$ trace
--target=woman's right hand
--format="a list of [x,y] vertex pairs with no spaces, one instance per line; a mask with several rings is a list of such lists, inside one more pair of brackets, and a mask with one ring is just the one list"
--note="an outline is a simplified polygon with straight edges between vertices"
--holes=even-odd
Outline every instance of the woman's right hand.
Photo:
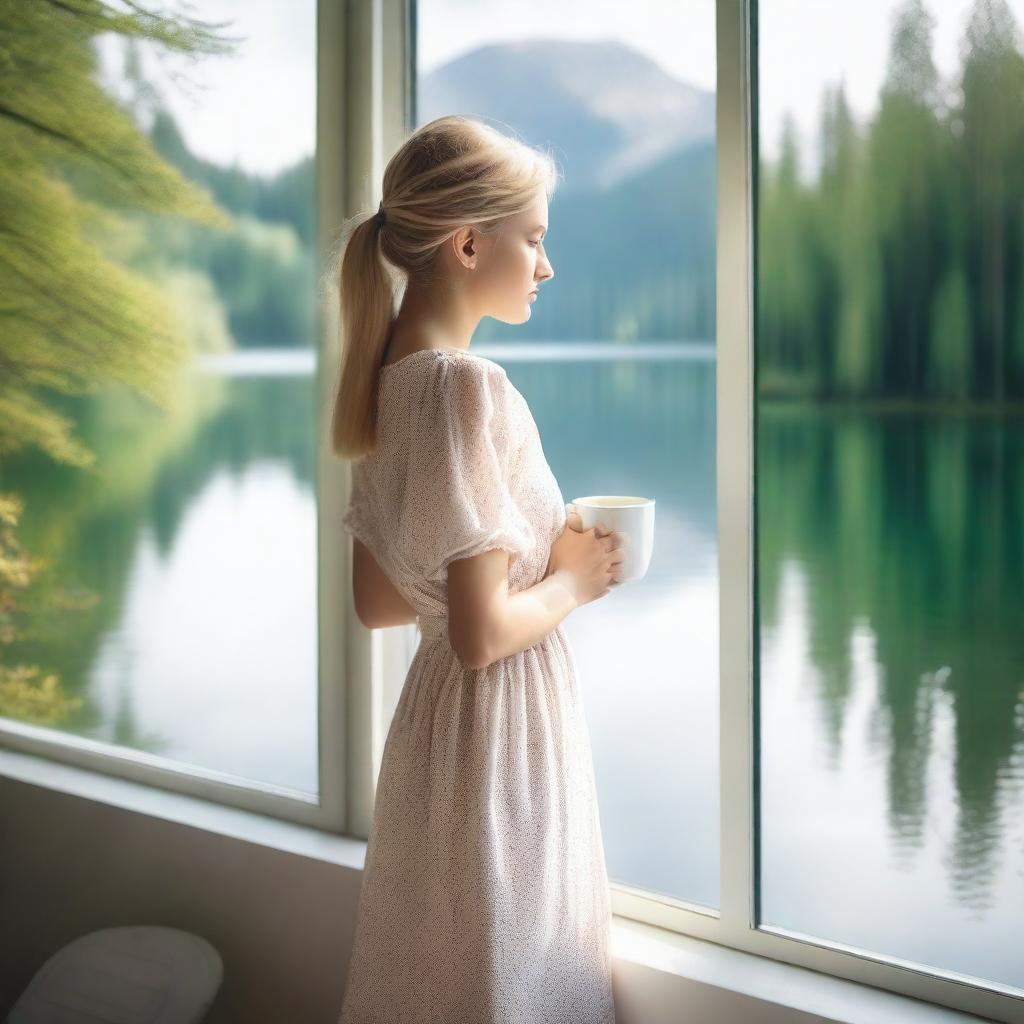
[[547,570],[547,576],[559,570],[566,570],[575,581],[577,605],[581,606],[609,594],[611,587],[620,584],[620,564],[624,558],[622,534],[596,526],[584,531],[578,511],[568,512],[564,529],[552,545]]

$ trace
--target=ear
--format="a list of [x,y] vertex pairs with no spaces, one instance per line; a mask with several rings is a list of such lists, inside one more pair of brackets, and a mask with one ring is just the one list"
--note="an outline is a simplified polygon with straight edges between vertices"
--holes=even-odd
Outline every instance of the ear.
[[456,257],[467,269],[471,269],[475,266],[479,253],[478,235],[473,227],[468,225],[458,229],[453,236],[451,241]]

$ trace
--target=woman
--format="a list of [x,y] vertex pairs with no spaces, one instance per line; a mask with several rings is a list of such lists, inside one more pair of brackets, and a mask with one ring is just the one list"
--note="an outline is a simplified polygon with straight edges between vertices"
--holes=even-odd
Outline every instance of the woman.
[[[619,581],[622,539],[569,518],[527,403],[498,364],[468,351],[473,328],[485,314],[515,324],[529,319],[533,290],[554,275],[542,245],[556,172],[550,157],[469,117],[439,117],[415,132],[387,164],[380,210],[353,229],[343,251],[340,277],[344,354],[333,423],[335,451],[353,461],[351,501],[343,525],[354,536],[353,581],[356,613],[368,628],[418,622],[422,633],[384,747],[340,1023],[356,1024],[612,1024],[609,897],[589,739],[573,656],[561,623],[569,612],[607,594]],[[390,266],[406,276],[399,314],[393,316]]]

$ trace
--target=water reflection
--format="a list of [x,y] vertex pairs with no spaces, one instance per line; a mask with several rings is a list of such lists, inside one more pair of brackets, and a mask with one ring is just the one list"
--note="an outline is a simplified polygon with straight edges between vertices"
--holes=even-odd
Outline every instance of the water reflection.
[[102,403],[85,401],[73,412],[99,462],[94,475],[31,458],[5,460],[3,485],[26,498],[25,547],[52,560],[50,574],[64,586],[94,592],[99,598],[93,610],[71,617],[12,648],[13,661],[39,662],[59,674],[64,691],[83,700],[58,728],[187,763],[313,794],[317,793],[316,654],[316,530],[312,362],[297,376],[285,352],[282,365],[264,364],[260,375],[198,372],[183,383],[181,407],[173,414],[159,413],[120,390],[104,396]]
[[581,609],[566,620],[584,696],[596,770],[609,875],[617,881],[712,907],[719,903],[718,680],[718,606],[715,467],[715,367],[712,348],[704,343],[652,346],[607,346],[600,360],[586,346],[562,345],[558,361],[531,345],[480,348],[506,366],[511,380],[527,397],[541,433],[545,451],[566,501],[587,493],[624,493],[654,497],[657,503],[656,539],[646,578]]
[[[759,403],[758,484],[763,920],[773,925],[1014,985],[1023,985],[1018,908],[1024,904],[1024,662],[1021,633],[1024,592],[1024,418],[845,412]],[[63,728],[309,793],[317,791],[313,364],[287,365],[240,363],[196,375],[178,417],[152,414],[125,397],[78,409],[86,441],[102,458],[97,476],[44,463],[5,460],[4,485],[27,499],[25,546],[54,559],[54,575],[100,594],[98,605],[15,652],[55,668],[84,705]],[[716,529],[715,362],[705,347],[677,346],[662,359],[498,345],[473,347],[502,363],[529,402],[564,498],[602,491],[649,495],[659,502],[655,549],[647,578],[585,608],[567,619],[590,725],[610,876],[630,885],[712,907],[718,906],[718,551]]]
[[762,647],[763,917],[766,923],[1024,988],[1019,907],[1024,905],[1024,769],[1022,733],[1024,565],[1024,420],[1019,416],[958,417],[908,411],[897,414],[830,413],[820,409],[761,405],[758,461]]

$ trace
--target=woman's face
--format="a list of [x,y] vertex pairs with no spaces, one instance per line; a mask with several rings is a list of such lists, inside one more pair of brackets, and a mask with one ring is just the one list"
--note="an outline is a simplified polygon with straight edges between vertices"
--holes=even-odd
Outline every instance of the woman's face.
[[541,282],[553,277],[554,273],[545,253],[543,242],[548,223],[547,196],[543,192],[528,210],[505,221],[494,235],[485,236],[479,261],[470,278],[474,303],[483,315],[488,315],[507,323],[521,323],[529,320],[532,314],[531,306],[539,297],[533,294]]

